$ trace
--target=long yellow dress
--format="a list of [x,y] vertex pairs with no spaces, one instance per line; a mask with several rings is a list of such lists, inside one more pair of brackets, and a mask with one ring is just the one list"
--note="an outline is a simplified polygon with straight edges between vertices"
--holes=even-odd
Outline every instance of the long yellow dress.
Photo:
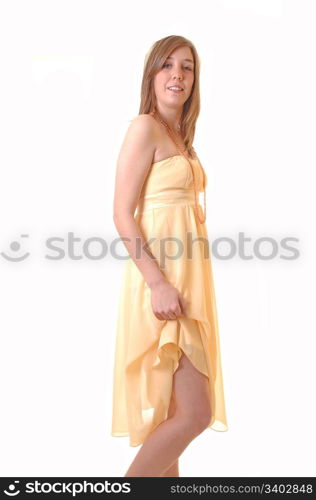
[[[172,380],[183,351],[199,371],[208,376],[212,415],[209,427],[216,431],[227,431],[227,427],[216,304],[211,262],[211,247],[208,237],[206,224],[198,222],[194,209],[194,186],[190,164],[184,156],[176,155],[152,164],[143,186],[134,217],[139,226],[151,252],[168,281],[180,291],[185,300],[187,315],[173,320],[159,320],[153,313],[151,302],[151,291],[131,256],[126,260],[119,302],[116,338],[113,390],[112,436],[129,436],[129,446],[139,446],[147,437],[167,416],[172,388]],[[196,157],[191,163],[194,169],[198,193],[203,191],[203,167]],[[207,177],[204,171],[206,186]]]

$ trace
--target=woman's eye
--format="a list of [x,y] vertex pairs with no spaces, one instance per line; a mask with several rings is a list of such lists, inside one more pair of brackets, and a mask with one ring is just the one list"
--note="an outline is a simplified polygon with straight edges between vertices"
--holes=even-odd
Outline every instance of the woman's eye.
[[[169,66],[171,66],[171,63],[165,63],[163,66],[163,68]],[[190,67],[185,67],[185,69],[187,69],[191,71],[192,71],[192,68]]]

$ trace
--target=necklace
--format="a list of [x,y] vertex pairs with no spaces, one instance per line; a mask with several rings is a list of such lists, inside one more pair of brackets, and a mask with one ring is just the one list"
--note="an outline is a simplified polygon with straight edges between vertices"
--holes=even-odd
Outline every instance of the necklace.
[[205,222],[206,218],[206,203],[205,182],[205,178],[203,169],[202,167],[203,181],[204,203],[204,211],[203,218],[200,218],[199,209],[197,201],[197,192],[195,176],[193,167],[187,154],[185,150],[181,150],[180,146],[175,138],[173,133],[168,125],[160,116],[157,111],[155,107],[154,110],[150,113],[153,117],[158,119],[160,122],[166,129],[171,139],[175,144],[177,148],[181,155],[185,157],[189,163],[191,168],[193,179],[195,198],[195,212],[198,219],[201,224]]

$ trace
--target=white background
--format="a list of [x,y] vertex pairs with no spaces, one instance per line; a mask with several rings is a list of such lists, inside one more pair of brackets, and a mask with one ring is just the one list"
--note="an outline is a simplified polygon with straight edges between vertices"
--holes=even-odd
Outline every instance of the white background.
[[[144,57],[154,41],[174,33],[193,40],[201,59],[201,108],[194,145],[208,176],[207,203],[207,224],[210,241],[229,237],[237,246],[236,254],[227,260],[212,257],[219,320],[228,431],[223,433],[207,429],[191,443],[180,458],[180,476],[314,476],[311,451],[315,443],[315,200],[315,87],[316,10],[314,1],[244,0],[161,2],[129,1],[28,1],[1,2],[0,17],[1,76],[0,81],[1,134],[0,233],[1,422],[1,476],[123,476],[139,448],[130,448],[127,437],[111,437],[112,381],[118,300],[124,261],[113,258],[109,250],[102,256],[102,240],[109,245],[118,236],[112,218],[116,158],[130,120],[138,114]],[[254,241],[266,237],[276,240],[277,256],[264,260],[254,253]],[[48,256],[57,255],[45,245],[49,237],[59,237],[66,256],[52,261]],[[299,250],[298,259],[286,260],[280,257],[293,254],[281,247],[282,238],[298,238],[291,245]],[[254,258],[246,260],[242,257],[238,237],[242,232],[248,239],[245,252]],[[68,233],[74,233],[77,259],[70,255],[67,243]],[[22,262],[9,261],[4,255],[15,257],[30,253]],[[271,245],[260,245],[261,254],[270,255]],[[228,244],[221,243],[221,254],[230,253]]]

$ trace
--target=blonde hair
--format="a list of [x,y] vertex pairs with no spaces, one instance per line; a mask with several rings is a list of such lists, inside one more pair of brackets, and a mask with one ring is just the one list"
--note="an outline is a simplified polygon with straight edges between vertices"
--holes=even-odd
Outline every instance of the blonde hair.
[[190,96],[184,104],[180,122],[180,129],[186,149],[190,157],[194,156],[193,140],[194,140],[196,122],[200,111],[200,88],[199,84],[200,66],[200,61],[195,47],[191,41],[184,37],[175,35],[170,35],[155,42],[151,47],[145,58],[141,89],[141,98],[139,114],[148,114],[154,110],[157,102],[153,82],[154,77],[162,68],[168,56],[176,49],[185,46],[190,48],[193,56],[194,64],[194,80]]

